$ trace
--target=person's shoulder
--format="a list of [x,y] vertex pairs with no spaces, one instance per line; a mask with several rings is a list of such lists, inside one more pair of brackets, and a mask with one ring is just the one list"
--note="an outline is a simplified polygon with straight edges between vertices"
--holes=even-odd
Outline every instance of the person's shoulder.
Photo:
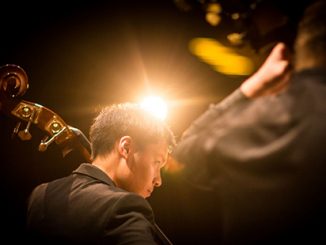
[[30,196],[40,195],[38,194],[45,192],[49,183],[47,182],[45,183],[41,183],[35,186],[32,190]]
[[135,193],[131,192],[123,191],[121,191],[116,193],[116,197],[117,201],[122,202],[131,203],[129,204],[138,205],[142,205],[150,207],[148,201],[141,196]]
[[152,209],[148,201],[139,195],[131,192],[117,192],[115,196],[115,201],[116,207],[120,209],[121,210],[139,211],[140,212],[145,213],[148,215],[152,215]]
[[109,185],[105,183],[101,182],[97,182],[90,185],[88,185],[87,188],[83,188],[83,190],[87,192],[84,193],[88,193],[88,196],[95,198],[99,201],[104,202],[109,202],[111,206],[112,205],[127,207],[143,207],[147,209],[151,209],[150,205],[149,205],[148,201],[141,196],[135,193],[131,192],[129,192],[116,186]]

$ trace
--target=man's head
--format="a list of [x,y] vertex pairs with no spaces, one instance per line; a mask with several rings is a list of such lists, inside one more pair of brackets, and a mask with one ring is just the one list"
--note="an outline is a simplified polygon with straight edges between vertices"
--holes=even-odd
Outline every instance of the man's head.
[[295,43],[295,70],[301,70],[306,68],[319,67],[326,67],[326,3],[324,0],[314,1],[314,3],[308,7],[304,13],[303,17],[299,24],[297,36]]
[[175,139],[173,134],[166,124],[161,120],[141,108],[138,104],[125,103],[123,104],[117,104],[109,106],[103,109],[95,119],[90,130],[90,138],[92,149],[92,157],[97,163],[99,158],[105,165],[106,171],[119,188],[120,187],[128,191],[137,193],[144,197],[148,197],[156,186],[161,185],[161,179],[160,170],[165,164],[167,160],[169,152],[175,144]]

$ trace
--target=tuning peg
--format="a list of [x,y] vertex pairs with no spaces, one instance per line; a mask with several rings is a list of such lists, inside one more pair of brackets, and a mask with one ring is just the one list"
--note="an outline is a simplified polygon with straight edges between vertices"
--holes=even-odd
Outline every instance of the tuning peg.
[[19,138],[24,141],[29,140],[33,137],[32,136],[29,131],[29,129],[33,120],[35,112],[35,110],[32,110],[28,107],[24,107],[22,110],[23,113],[22,114],[23,117],[28,118],[28,122],[25,129],[24,130],[20,130],[18,133]]
[[19,131],[18,134],[19,138],[24,141],[30,140],[32,137],[32,136],[29,131],[29,126],[28,126],[23,130]]
[[48,139],[47,135],[44,139],[42,139],[40,144],[38,148],[38,150],[42,152],[45,151],[52,142],[56,140],[55,139],[67,128],[65,127],[64,126],[61,130],[56,133],[48,140]]
[[11,137],[12,139],[18,134],[21,123],[21,121],[19,121],[16,125],[12,133]]
[[31,109],[29,106],[25,106],[20,110],[20,114],[22,118],[28,119],[28,121],[25,129],[18,132],[20,125],[20,123],[18,124],[14,130],[14,133],[18,134],[19,138],[24,141],[29,140],[33,137],[29,131],[30,126],[33,121],[35,113],[35,110]]
[[47,141],[48,140],[48,136],[45,136],[44,139],[42,139],[40,144],[39,145],[38,150],[42,152],[43,152],[47,149],[48,145],[54,140],[51,140],[51,142]]

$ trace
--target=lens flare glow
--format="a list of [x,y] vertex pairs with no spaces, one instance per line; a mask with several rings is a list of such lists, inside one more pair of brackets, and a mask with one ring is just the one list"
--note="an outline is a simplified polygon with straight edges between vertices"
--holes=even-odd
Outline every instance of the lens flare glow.
[[148,111],[160,119],[163,120],[166,118],[167,114],[167,106],[165,102],[160,97],[156,96],[149,96],[145,98],[144,98],[142,102],[140,104],[142,108]]

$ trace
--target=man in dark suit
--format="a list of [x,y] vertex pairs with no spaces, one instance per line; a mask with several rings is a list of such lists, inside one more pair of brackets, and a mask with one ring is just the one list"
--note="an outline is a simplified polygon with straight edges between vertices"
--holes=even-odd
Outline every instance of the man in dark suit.
[[90,138],[92,150],[92,163],[83,163],[70,175],[36,187],[31,194],[28,205],[27,227],[29,236],[31,240],[59,244],[171,244],[168,239],[155,223],[153,212],[145,198],[149,197],[156,187],[161,185],[160,169],[166,164],[171,147],[175,144],[173,134],[164,122],[152,116],[138,105],[126,103],[109,106],[103,109],[93,122],[90,131]]
[[[229,244],[262,244],[325,243],[326,193],[326,156],[325,152],[326,138],[326,7],[326,1],[319,1],[307,8],[298,27],[298,33],[295,41],[293,69],[289,87],[276,95],[259,97],[253,100],[249,98],[260,96],[259,85],[257,91],[250,91],[252,78],[245,82],[238,91],[221,104],[213,106],[194,122],[184,134],[175,151],[175,156],[179,162],[184,163],[184,170],[188,181],[210,194],[213,200],[218,200],[218,205],[212,212],[220,226],[215,232],[222,234],[222,243]],[[275,67],[268,66],[271,72]],[[205,202],[201,205],[205,209]]]

